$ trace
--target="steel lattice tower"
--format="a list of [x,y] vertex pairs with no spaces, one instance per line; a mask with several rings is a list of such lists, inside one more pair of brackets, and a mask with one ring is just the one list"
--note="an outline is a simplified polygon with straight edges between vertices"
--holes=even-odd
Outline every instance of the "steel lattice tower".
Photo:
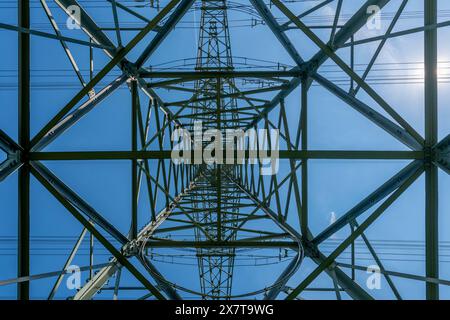
[[[336,0],[304,1],[222,0],[106,1],[94,6],[83,0],[20,0],[10,8],[18,15],[17,24],[0,12],[0,40],[14,43],[3,35],[17,33],[17,81],[18,127],[0,129],[0,186],[1,204],[8,204],[5,221],[17,215],[17,229],[0,240],[14,242],[14,255],[0,269],[0,286],[23,300],[30,299],[30,287],[40,280],[35,292],[51,300],[59,298],[220,299],[302,299],[315,292],[340,299],[372,299],[377,296],[367,285],[365,259],[376,264],[383,279],[385,297],[408,298],[412,290],[405,290],[398,278],[423,288],[423,298],[434,300],[444,296],[450,281],[441,278],[446,248],[440,240],[440,218],[448,213],[439,181],[450,173],[450,134],[439,132],[439,86],[446,83],[438,74],[438,34],[450,25],[438,15],[448,0],[418,0],[410,13],[411,0],[368,0],[351,1]],[[202,136],[213,128],[225,134],[228,129],[250,130],[275,129],[280,133],[279,174],[262,175],[267,155],[250,162],[250,144],[245,144],[244,162],[240,164],[238,152],[223,163],[196,162],[193,155],[176,164],[173,158],[175,132],[182,129],[194,132],[200,120]],[[400,169],[373,188],[356,201],[351,195],[336,220],[325,226],[318,219],[317,207],[310,206],[318,197],[311,184],[314,163],[325,161],[379,161],[400,163]],[[337,106],[349,109],[391,140],[400,145],[397,149],[318,150],[311,147],[311,115],[325,96]],[[423,232],[422,242],[411,245],[423,251],[413,254],[423,260],[424,274],[412,274],[385,262],[390,258],[382,249],[392,245],[392,239],[374,239],[369,230],[414,186],[422,191],[415,198],[423,198],[424,210],[414,208],[416,222]],[[382,60],[386,45],[397,38],[422,49],[419,69],[424,73],[414,77],[372,74],[385,70]],[[259,28],[271,36],[263,39],[268,47],[277,45],[282,53],[277,61],[232,56],[233,29],[231,23],[243,28]],[[420,109],[423,131],[405,115],[406,94],[392,99],[379,84],[395,85],[400,79],[423,93]],[[90,146],[98,134],[113,145],[125,135],[118,127],[106,134],[98,129],[108,121],[124,125],[130,137],[128,149],[107,150]],[[130,200],[126,207],[102,206],[96,196],[112,185],[122,187],[113,202],[128,193]],[[56,140],[62,140],[76,128],[87,146],[86,150],[49,149]],[[97,178],[106,163],[126,163],[129,180],[113,181],[116,171],[108,172],[107,182]],[[85,279],[78,291],[65,290],[63,283],[73,264]],[[382,29],[368,30],[374,8],[380,11]],[[68,65],[64,68],[39,70],[40,59]],[[101,114],[119,104],[130,108],[114,109],[120,119],[103,118]],[[15,69],[15,63],[1,58],[0,73]],[[68,162],[85,164],[85,176],[73,172]],[[185,29],[194,30],[199,42],[184,41]],[[87,117],[93,117],[99,128],[82,127]],[[48,115],[31,118],[33,108],[47,110]],[[8,280],[5,275],[17,263],[17,277]],[[227,137],[218,144],[236,147],[238,142]],[[34,265],[42,267],[44,257],[50,269],[37,274]],[[418,25],[401,25],[401,19],[419,19]],[[257,275],[261,287],[252,287],[247,279]],[[401,63],[398,69],[408,74],[410,62]],[[55,94],[57,88],[73,90],[74,94]],[[32,13],[47,20],[33,25]],[[172,61],[160,62],[165,53],[175,57]],[[403,232],[406,224],[402,220],[394,231]],[[0,79],[13,79],[16,75],[7,74]],[[201,147],[206,149],[210,142],[200,141]],[[191,22],[200,12],[200,22]],[[53,82],[46,82],[43,70]],[[248,42],[259,45],[257,38]],[[332,237],[339,232],[343,239]]]
[[[201,7],[201,18],[196,70],[203,72],[226,71],[233,71],[233,66],[227,14],[227,4],[225,0],[219,1],[211,1],[203,0]],[[202,203],[204,211],[196,214],[196,223],[206,223],[211,226],[205,228],[209,238],[218,241],[225,239],[232,241],[236,239],[236,232],[221,221],[235,220],[239,202],[238,194],[231,184],[224,184],[221,165],[214,165],[211,169],[206,171],[201,188],[205,190],[193,199]],[[202,293],[207,297],[229,297],[231,294],[235,249],[206,249],[198,248],[197,253]],[[195,85],[196,90],[202,98],[214,96],[219,99],[202,101],[195,104],[196,108],[193,114],[210,112],[212,116],[207,116],[204,120],[206,129],[219,127],[225,133],[225,127],[233,126],[237,123],[235,111],[237,107],[235,98],[221,99],[225,95],[229,95],[234,92],[233,87],[228,83],[213,78],[204,80],[198,80]],[[197,228],[196,235],[196,240],[201,241],[206,239]],[[231,223],[230,227],[237,227],[237,223]],[[201,116],[195,118],[198,122]]]

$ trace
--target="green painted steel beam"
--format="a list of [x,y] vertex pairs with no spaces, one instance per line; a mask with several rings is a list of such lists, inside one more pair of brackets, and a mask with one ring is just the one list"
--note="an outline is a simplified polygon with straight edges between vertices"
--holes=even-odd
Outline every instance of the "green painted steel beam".
[[198,79],[231,78],[278,78],[276,77],[287,78],[298,77],[302,75],[302,72],[299,70],[289,70],[285,71],[281,70],[275,71],[220,71],[222,70],[214,71],[149,71],[151,70],[145,71],[145,69],[138,74],[142,78],[175,78],[195,80]]
[[32,146],[38,143],[51,129],[53,127],[86,95],[120,62],[124,59],[127,54],[164,18],[181,0],[172,0],[147,24],[145,28],[134,37],[127,45],[127,46],[119,50],[114,56],[96,75],[91,81],[72,98],[70,102],[63,107],[35,136],[31,141]]
[[164,296],[160,293],[136,267],[110,242],[94,227],[92,223],[85,218],[71,203],[58,193],[58,192],[38,171],[31,167],[31,171],[37,179],[79,222],[88,230],[92,233],[95,237],[114,257],[114,258],[132,274],[151,292],[159,299],[165,300]]
[[[28,277],[30,274],[30,169],[27,157],[30,147],[30,37],[28,33],[18,32],[18,39],[18,129],[18,140],[20,146],[23,150],[22,160],[25,163],[20,167],[18,177],[18,248],[17,257],[18,277]],[[18,19],[19,27],[29,29],[30,25],[30,0],[18,1]],[[17,288],[17,296],[19,300],[29,300],[30,289],[28,282],[20,282]]]
[[381,216],[403,193],[422,173],[424,171],[420,168],[407,180],[394,192],[353,232],[326,258],[320,263],[318,267],[303,280],[289,295],[286,299],[291,300],[295,298],[305,289],[324,271],[330,268],[333,268],[336,258],[355,240]]
[[[310,150],[306,151],[298,150],[279,150],[279,159],[314,159],[318,160],[322,159],[337,160],[350,160],[354,159],[359,160],[421,160],[425,157],[424,152],[420,151],[345,151],[323,150]],[[31,161],[45,161],[68,160],[118,160],[141,159],[171,159],[171,150],[147,150],[145,151],[101,151],[47,152],[31,152],[29,156]],[[246,159],[250,155],[246,152]]]
[[148,248],[283,248],[298,249],[298,243],[293,241],[242,241],[238,240],[234,241],[169,241],[161,240],[159,241],[150,241],[146,244]]
[[[424,37],[425,82],[425,149],[430,153],[426,159],[425,170],[425,240],[426,246],[425,250],[426,260],[426,276],[430,278],[439,278],[439,239],[438,232],[439,228],[438,205],[438,168],[432,160],[432,148],[438,143],[438,77],[437,73],[438,67],[438,38],[437,29],[425,30]],[[424,0],[424,25],[433,25],[437,23],[438,7],[437,0]],[[429,300],[439,300],[439,285],[427,282],[426,287],[426,298]]]

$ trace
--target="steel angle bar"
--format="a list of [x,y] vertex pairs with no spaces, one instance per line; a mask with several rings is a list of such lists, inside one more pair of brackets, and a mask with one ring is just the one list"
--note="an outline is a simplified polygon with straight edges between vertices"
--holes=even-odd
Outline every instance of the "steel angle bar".
[[282,29],[271,12],[267,7],[263,0],[249,0],[261,16],[271,30],[273,34],[274,34],[293,60],[300,67],[304,62],[300,55],[294,46],[289,39],[284,33]]
[[126,268],[151,292],[159,299],[165,299],[163,295],[144,277],[136,267],[128,261],[126,257],[113,246],[93,225],[92,223],[85,218],[83,216],[68,200],[64,198],[52,184],[33,167],[31,167],[31,171],[33,174],[50,193],[76,218],[85,228],[89,230],[108,251],[116,258],[118,262]]
[[181,0],[177,8],[171,13],[169,17],[165,22],[163,26],[159,28],[159,30],[150,43],[136,61],[135,65],[137,69],[141,68],[149,58],[160,45],[179,21],[185,14],[189,9],[195,0]]
[[94,295],[100,291],[104,285],[119,269],[120,265],[116,259],[112,260],[107,266],[105,266],[96,273],[93,279],[91,279],[77,292],[73,298],[75,300],[87,300],[91,299]]
[[[414,280],[437,284],[441,285],[450,286],[450,280],[446,280],[426,277],[417,275],[400,272],[387,270],[380,270],[380,274],[381,273],[386,276],[389,276],[402,278]],[[339,262],[335,263],[342,268],[354,269],[362,271],[367,271],[367,267],[356,265],[352,265],[344,263]]]
[[63,267],[61,272],[52,288],[52,289],[48,297],[48,300],[52,300],[54,297],[62,281],[64,275],[66,271],[71,264],[78,250],[81,245],[86,233],[87,233],[87,229],[83,227],[83,229],[69,256],[66,261]]
[[[325,6],[334,1],[335,0],[325,0],[320,3],[307,10],[301,14],[297,16],[300,19],[307,16],[308,15],[315,12]],[[292,23],[291,21],[287,21],[287,22],[281,25],[280,27],[284,30],[288,29],[290,24]]]
[[354,46],[365,44],[372,42],[382,41],[382,40],[395,38],[398,37],[426,31],[434,29],[437,29],[450,26],[450,21],[445,21],[440,23],[425,25],[427,26],[418,27],[391,33],[379,36],[372,37],[354,41],[348,42],[340,46],[340,48],[344,48]]
[[[95,76],[90,82],[71,99],[69,103],[60,110],[34,137],[31,142],[31,146],[37,144],[48,132],[52,128],[81,100],[83,96],[93,89],[95,85],[99,83],[101,79],[120,63],[124,61],[125,56],[160,22],[179,2],[181,0],[171,0],[146,26],[146,27],[133,38],[129,42],[125,47],[120,49],[114,56]],[[69,2],[75,2],[74,0]],[[68,1],[70,0],[63,0]]]
[[347,212],[334,223],[323,231],[312,240],[312,243],[317,246],[355,219],[398,188],[413,175],[419,168],[423,166],[423,161],[417,160],[411,163],[387,181],[354,207]]
[[402,183],[402,185],[395,191],[353,232],[326,258],[320,263],[318,267],[301,282],[286,299],[292,300],[317,278],[317,276],[335,263],[335,260],[344,250],[383,214],[390,205],[396,201],[410,185],[416,181],[418,177],[422,174],[423,168],[419,167]]
[[422,150],[423,146],[403,128],[396,124],[361,101],[354,96],[348,93],[327,79],[315,72],[312,76],[312,78],[323,87],[328,90],[357,111],[401,142],[414,150]]
[[[133,10],[124,5],[119,2],[116,1],[116,6],[126,12],[130,14],[143,21],[144,22],[149,23],[150,21],[149,19]],[[160,29],[158,26],[154,28],[154,31],[159,31]],[[111,3],[112,3],[113,0],[106,0]],[[137,29],[140,30],[140,29],[141,28]]]
[[[334,38],[334,44],[336,48],[349,40],[352,36],[355,33],[367,23],[367,8],[372,5],[376,5],[382,9],[391,0],[368,0],[336,34]],[[301,78],[294,78],[287,84],[285,89],[280,92],[270,103],[266,109],[250,124],[245,128],[251,128],[255,125],[279,104],[281,100],[286,98],[291,93],[301,84]],[[307,71],[312,74],[329,58],[323,50],[319,50],[302,68],[305,71]]]
[[[64,52],[65,50],[66,55],[70,62],[74,71],[83,87],[84,86],[87,85],[86,84],[81,73],[77,64],[69,48],[63,39],[60,39],[60,43],[63,48]],[[44,0],[40,0],[41,5],[45,12],[50,23],[51,24],[56,35],[60,37],[62,36],[58,26],[48,5],[46,1]]]
[[39,162],[33,162],[32,165],[36,172],[47,181],[58,194],[78,209],[97,225],[102,228],[123,245],[127,243],[128,239],[119,231],[80,197],[51,172],[49,169]]
[[121,34],[120,31],[120,27],[117,9],[117,5],[116,0],[113,0],[109,2],[111,2],[112,6],[113,15],[115,28],[117,41],[118,43],[118,47],[123,47],[122,42]]
[[7,177],[13,173],[22,166],[23,162],[22,161],[22,153],[23,149],[3,131],[0,129],[0,149],[6,153],[7,157],[0,165],[0,181],[3,181]]
[[[154,241],[149,241],[146,245],[150,248],[287,248],[295,250],[298,249],[298,243],[294,241],[246,241],[242,240],[230,241],[182,241],[156,240]],[[298,259],[293,259],[297,261],[297,268],[298,266]]]
[[[37,274],[21,277],[10,279],[0,280],[0,286],[2,286],[21,283],[27,283],[31,281],[49,278],[59,276],[64,276],[64,275],[72,273],[72,271],[70,270],[59,270],[57,271],[47,272],[45,273]],[[98,264],[93,266],[94,269],[99,269],[106,266],[108,264],[104,263],[102,264]],[[90,269],[90,266],[83,266],[78,269],[81,271],[86,271]]]
[[69,37],[56,35],[40,31],[22,27],[18,27],[10,24],[0,23],[0,29],[15,31],[19,32],[19,33],[32,35],[56,40],[70,42],[72,43],[89,47],[94,47],[104,49],[108,49],[112,47],[107,47],[99,44],[91,43],[81,40]]
[[[425,95],[424,99],[425,123],[425,148],[428,152],[432,152],[432,148],[438,143],[438,68],[438,34],[437,29],[431,29],[424,32],[424,61],[425,73],[424,77]],[[438,189],[438,167],[433,163],[432,158],[427,158],[425,165],[425,238],[426,276],[430,278],[439,278],[439,212]],[[424,25],[432,25],[437,23],[438,15],[438,0],[424,0]],[[427,300],[439,300],[439,285],[426,282],[426,296]]]
[[0,148],[8,154],[16,154],[17,152],[22,150],[22,148],[11,138],[2,130],[0,128]]
[[1,163],[0,164],[0,182],[4,180],[9,176],[19,169],[20,169],[23,164],[22,162],[18,161],[15,159],[7,159]]
[[[389,0],[368,0],[363,4],[357,12],[353,15],[335,35],[333,44],[333,48],[337,48],[345,43],[359,30],[366,25],[368,16],[367,9],[372,6],[375,6],[382,9],[391,1]],[[310,59],[309,63],[313,69],[313,70],[317,71],[320,66],[329,58],[326,52],[322,50],[320,50]],[[292,19],[288,20],[293,23]]]
[[435,160],[437,165],[448,174],[450,174],[450,135],[449,135],[441,141],[434,149],[435,155],[436,160]]
[[[177,196],[169,207],[163,210],[157,215],[155,220],[147,224],[143,229],[139,231],[137,239],[124,245],[122,250],[130,254],[132,252],[136,253],[136,250],[142,245],[141,242],[145,239],[153,235],[153,234],[167,218],[168,219],[173,210],[178,204],[178,203],[186,193],[182,193]],[[74,298],[76,300],[80,300],[91,299],[117,271],[120,266],[117,259],[113,259],[108,266],[104,268],[80,290]],[[187,189],[187,192],[196,186],[193,182]]]
[[91,98],[84,103],[79,107],[70,113],[62,119],[44,135],[40,141],[33,146],[32,151],[42,150],[44,148],[54,140],[75,124],[84,116],[102,102],[106,98],[109,96],[123,84],[129,77],[124,74],[117,78]]
[[285,5],[278,0],[273,0],[273,2],[278,8],[281,11],[299,27],[305,35],[319,47],[323,53],[336,63],[340,68],[343,71],[352,79],[399,124],[423,146],[424,140],[421,136],[408,122],[404,120],[398,112],[397,112],[371,87],[338,56],[330,46],[325,44],[319,37],[300,21],[295,16]]
[[139,74],[141,78],[159,79],[170,78],[186,79],[182,81],[192,81],[198,79],[210,79],[219,77],[222,78],[288,78],[301,76],[302,72],[298,69],[288,70],[258,71],[260,70],[252,71],[239,70],[233,71],[222,70],[212,71],[153,71],[143,67]]
[[116,48],[114,44],[108,37],[105,33],[100,30],[100,28],[89,15],[79,3],[75,0],[54,0],[57,5],[70,17],[75,20],[78,18],[71,12],[71,8],[78,7],[80,12],[79,21],[75,21],[81,28],[95,43],[107,47],[104,52],[111,58],[115,57],[116,52]]

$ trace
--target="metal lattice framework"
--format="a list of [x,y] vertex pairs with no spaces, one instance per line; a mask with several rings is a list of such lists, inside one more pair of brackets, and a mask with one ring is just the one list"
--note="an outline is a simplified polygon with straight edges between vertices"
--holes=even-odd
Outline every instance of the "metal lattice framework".
[[[393,32],[409,0],[400,1],[384,35],[356,40],[355,34],[367,25],[369,6],[383,9],[394,0],[360,0],[359,9],[341,23],[342,0],[321,0],[305,11],[297,13],[291,1],[272,0],[269,4],[261,0],[235,2],[224,0],[190,0],[150,1],[146,4],[159,7],[146,16],[138,12],[131,1],[108,0],[104,3],[112,10],[113,28],[103,28],[91,17],[83,4],[73,0],[38,1],[54,32],[37,31],[30,27],[30,0],[18,0],[18,26],[0,22],[0,28],[18,32],[19,135],[17,142],[0,130],[0,148],[8,155],[0,167],[0,180],[9,179],[18,171],[18,278],[0,281],[0,285],[17,284],[17,299],[29,299],[31,282],[38,279],[52,279],[53,283],[48,299],[53,299],[86,237],[90,237],[89,265],[81,268],[90,278],[72,298],[91,299],[101,290],[113,290],[116,300],[127,287],[126,271],[146,294],[140,298],[179,299],[189,296],[206,299],[227,299],[257,297],[267,299],[298,299],[322,273],[333,282],[331,290],[339,300],[343,293],[354,299],[373,299],[372,295],[355,276],[355,272],[366,268],[355,264],[355,241],[362,240],[379,267],[393,295],[402,298],[393,277],[426,283],[426,299],[439,299],[439,287],[450,282],[439,278],[438,169],[450,173],[450,136],[438,142],[438,116],[437,31],[450,25],[450,21],[438,22],[438,0],[423,0],[424,26]],[[312,214],[308,208],[308,162],[318,160],[404,160],[410,163],[319,233],[313,233],[308,225]],[[205,129],[279,129],[283,148],[279,153],[281,166],[285,166],[287,175],[261,176],[262,162],[238,164],[176,164],[171,161],[172,133],[179,128],[192,129],[200,119]],[[387,270],[365,232],[421,175],[425,175],[425,276]],[[322,87],[407,147],[406,151],[386,151],[310,150],[308,146],[308,93],[313,84]],[[421,135],[368,82],[368,77],[386,43],[391,39],[420,33],[424,35],[425,135]],[[126,160],[130,162],[131,181],[130,230],[125,234],[47,167],[45,162],[64,161]],[[30,274],[30,175],[34,177],[83,227],[61,270],[40,274]],[[82,87],[33,137],[30,132],[30,37],[45,37],[60,43]],[[101,103],[106,105],[112,101],[107,98],[124,85],[129,87],[131,110],[131,149],[122,151],[45,151],[46,147],[85,117]],[[252,15],[252,26],[262,25],[273,34],[295,65],[253,63],[251,58],[233,57],[228,18],[230,9]],[[286,253],[286,268],[262,288],[235,288],[234,278],[240,255],[263,250]],[[188,57],[180,63],[147,66],[152,56],[185,16],[200,11],[197,57]],[[198,288],[190,287],[167,277],[154,258],[162,255],[172,249],[172,257],[188,252],[195,259],[198,273],[195,277]],[[54,17],[56,10],[73,18],[72,5],[80,9],[77,23],[82,27],[83,38],[65,37]],[[378,44],[362,74],[356,71],[354,63],[355,48],[368,43]],[[335,9],[332,25],[308,25],[304,20],[329,4]],[[302,93],[297,108],[301,110],[297,128],[289,128],[289,107],[285,101],[297,88]],[[89,80],[81,72],[70,46],[88,47],[90,51]],[[350,88],[323,75],[320,67],[330,60],[349,81]],[[321,245],[344,227],[352,230],[328,255],[323,253]],[[292,43],[288,34],[302,35],[318,52],[305,60],[301,48]],[[106,249],[112,258],[104,263],[94,264],[94,242]],[[96,49],[109,59],[97,73],[93,68],[93,53]],[[145,26],[132,28],[121,27],[121,13],[126,13]],[[304,258],[315,262],[315,268],[299,280],[297,276]],[[352,259],[349,264],[338,262],[339,255],[351,249]],[[120,74],[106,86],[100,87],[105,77],[114,73]],[[362,91],[378,106],[373,108],[359,96]],[[349,49],[351,53],[350,65],[338,53]],[[315,31],[327,29],[330,35],[326,40]],[[146,217],[144,227],[140,228],[142,210]],[[124,32],[135,31],[127,42]],[[138,47],[140,51],[137,59],[130,58]],[[114,278],[114,287],[108,287],[108,281]],[[169,92],[176,99],[166,100]],[[114,32],[116,42],[109,39]]]

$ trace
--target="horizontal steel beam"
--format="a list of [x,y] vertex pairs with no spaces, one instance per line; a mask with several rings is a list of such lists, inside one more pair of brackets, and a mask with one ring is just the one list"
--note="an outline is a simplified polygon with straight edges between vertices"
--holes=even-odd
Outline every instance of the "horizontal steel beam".
[[365,44],[398,37],[431,30],[436,29],[442,28],[450,26],[450,21],[446,21],[438,23],[409,29],[396,32],[393,32],[389,34],[377,36],[348,42],[340,46],[340,48],[344,48],[354,46]]
[[[285,87],[283,86],[271,86],[252,90],[236,92],[225,94],[221,96],[222,99],[231,98],[235,98],[244,100],[249,101],[260,101],[266,104],[259,107],[264,107],[269,104],[267,100],[257,99],[246,96],[249,95],[255,95],[255,94],[271,92],[281,90]],[[192,107],[198,108],[197,102],[201,102],[212,101],[218,97],[212,95],[208,95],[205,93],[202,97],[198,98],[192,98],[188,100],[184,100],[165,103],[166,106],[187,106],[188,109]],[[231,110],[226,110],[229,112],[237,112],[239,109],[233,109]],[[239,117],[239,122],[243,122],[245,120]],[[201,116],[201,114],[192,114],[192,116]],[[251,110],[255,110],[257,107],[253,106]],[[213,113],[214,111],[210,111]]]
[[171,241],[160,240],[156,241],[150,241],[145,245],[149,248],[283,248],[298,249],[298,243],[293,241],[265,241],[267,242],[259,241],[224,241]]
[[101,48],[107,50],[114,49],[114,47],[105,46],[100,44],[90,43],[91,42],[81,40],[60,35],[57,35],[36,30],[19,27],[4,23],[0,23],[0,29],[15,31],[26,34],[34,35],[35,36],[58,40],[72,43],[89,47]]
[[280,78],[298,77],[302,75],[301,71],[296,69],[283,71],[284,70],[272,71],[224,71],[220,70],[214,71],[153,71],[143,68],[139,75],[142,78],[151,78],[155,79],[170,78],[178,78],[182,79],[186,78],[190,80],[202,79],[217,78]]
[[[306,151],[298,150],[279,150],[279,159],[324,159],[347,160],[353,159],[362,160],[419,160],[424,159],[424,152],[420,151],[346,151],[318,150],[314,151],[310,150]],[[108,160],[159,159],[171,159],[172,151],[168,150],[147,150],[145,151],[85,151],[63,152],[31,152],[29,156],[30,160],[35,161],[76,160]],[[249,159],[249,152],[246,151],[244,157]],[[226,161],[226,156],[223,160]]]

